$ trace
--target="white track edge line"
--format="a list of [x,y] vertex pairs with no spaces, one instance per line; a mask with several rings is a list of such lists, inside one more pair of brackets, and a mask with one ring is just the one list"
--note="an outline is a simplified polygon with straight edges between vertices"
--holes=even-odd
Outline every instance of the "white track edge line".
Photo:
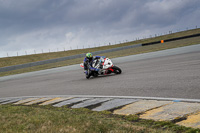
[[2,99],[6,99],[21,98],[34,98],[49,97],[53,97],[51,98],[58,97],[81,97],[96,98],[120,98],[135,99],[151,100],[156,100],[171,101],[189,102],[196,102],[200,103],[200,99],[192,99],[176,98],[172,98],[156,97],[149,97],[133,96],[109,96],[93,95],[43,95],[41,96],[28,96],[14,97],[10,97],[0,98],[0,100]]

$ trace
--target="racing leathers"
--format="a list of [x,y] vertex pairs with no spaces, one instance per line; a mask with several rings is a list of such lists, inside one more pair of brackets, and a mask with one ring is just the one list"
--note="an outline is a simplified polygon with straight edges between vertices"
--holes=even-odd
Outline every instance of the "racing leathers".
[[[84,70],[90,69],[90,70],[94,71],[98,71],[98,73],[100,69],[98,68],[96,68],[92,67],[92,65],[93,61],[101,58],[101,56],[93,56],[93,58],[89,59],[86,57],[85,56],[84,63]],[[87,75],[87,71],[85,71],[86,76]]]

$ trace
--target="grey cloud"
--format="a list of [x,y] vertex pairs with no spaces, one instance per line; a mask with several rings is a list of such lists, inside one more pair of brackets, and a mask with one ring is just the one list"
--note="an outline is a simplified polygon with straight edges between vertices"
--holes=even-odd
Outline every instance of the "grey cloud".
[[[5,51],[14,51],[17,47],[18,49],[31,48],[29,49],[37,48],[41,49],[43,47],[62,47],[72,45],[80,45],[92,43],[103,43],[107,41],[113,41],[121,38],[122,40],[126,38],[131,39],[135,36],[145,35],[157,32],[163,32],[166,30],[173,28],[184,28],[188,26],[194,26],[198,24],[199,20],[200,4],[199,0],[155,0],[81,0],[42,0],[38,1],[32,0],[0,0],[0,46]],[[70,39],[65,36],[67,35],[71,35]]]

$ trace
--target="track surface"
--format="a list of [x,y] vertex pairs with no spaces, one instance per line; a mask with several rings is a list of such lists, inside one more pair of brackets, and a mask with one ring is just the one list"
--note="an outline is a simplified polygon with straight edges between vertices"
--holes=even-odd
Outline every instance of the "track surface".
[[178,48],[174,49],[137,55],[115,59],[112,61],[123,70],[121,75],[104,76],[88,79],[90,80],[85,79],[85,76],[82,69],[77,65],[34,72],[29,73],[3,77],[0,78],[0,98],[6,97],[27,96],[54,95],[94,95],[117,96],[133,96],[152,97],[181,98],[200,99],[200,45],[195,45],[182,48]]

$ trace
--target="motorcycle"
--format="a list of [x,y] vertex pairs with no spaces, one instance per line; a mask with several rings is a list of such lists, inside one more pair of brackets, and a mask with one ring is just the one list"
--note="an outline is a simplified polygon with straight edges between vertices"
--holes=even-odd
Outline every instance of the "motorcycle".
[[[92,63],[92,67],[95,68],[99,69],[100,67],[100,71],[98,72],[94,70],[89,69],[90,67],[89,65],[88,68],[86,77],[88,80],[91,76],[96,77],[100,75],[106,75],[114,73],[115,74],[121,74],[122,70],[119,67],[115,66],[109,58],[105,58],[101,57],[102,58],[93,61]],[[82,63],[79,65],[84,68],[84,64]]]

